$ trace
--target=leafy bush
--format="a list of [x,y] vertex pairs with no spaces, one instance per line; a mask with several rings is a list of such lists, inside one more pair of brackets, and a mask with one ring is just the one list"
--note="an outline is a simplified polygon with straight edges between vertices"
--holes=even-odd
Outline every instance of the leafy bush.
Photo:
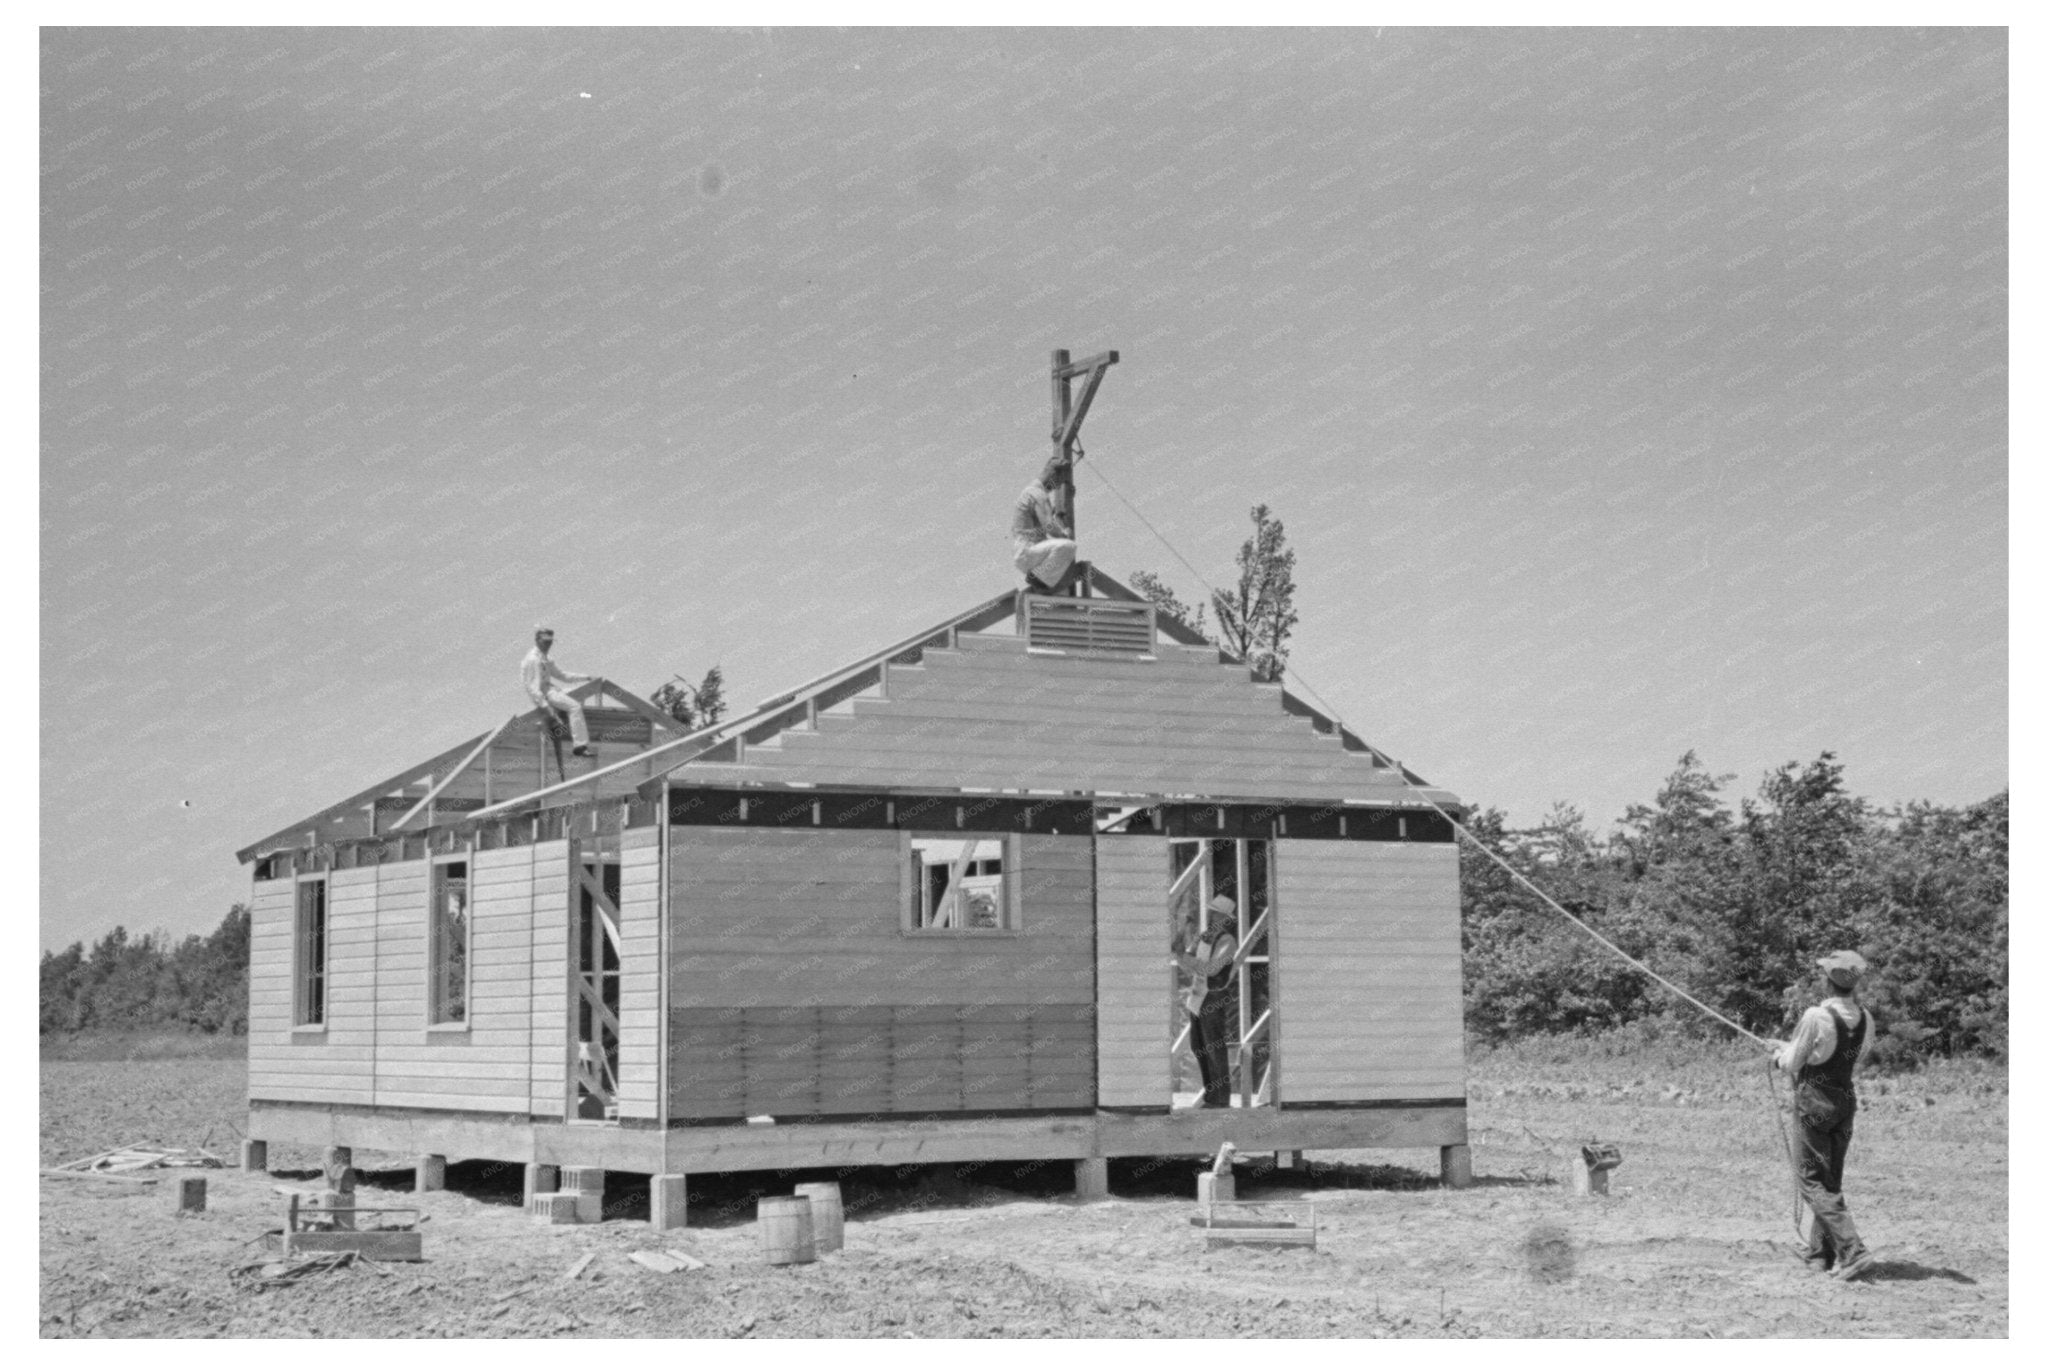
[[[1498,811],[1485,811],[1467,823],[1480,842],[1617,945],[1755,1033],[1780,1036],[1820,994],[1813,963],[1828,950],[1852,946],[1871,961],[1873,972],[1862,993],[1882,1025],[1872,1060],[1897,1067],[1934,1056],[2005,1056],[2008,1017],[2008,793],[1960,810],[1921,804],[1879,812],[1849,793],[1832,753],[1767,773],[1756,796],[1731,812],[1720,796],[1727,783],[1687,752],[1650,805],[1632,807],[1606,836],[1588,830],[1577,812],[1561,806],[1530,830],[1509,830]],[[1467,1032],[1486,1041],[1599,1030],[1655,1017],[1694,1031],[1727,1031],[1589,939],[1469,844],[1461,844]]]
[[162,933],[132,939],[118,926],[87,949],[75,942],[60,953],[45,952],[41,960],[39,1030],[43,1036],[77,1033],[86,1030],[144,1030],[168,1025],[204,1033],[238,1035],[247,1031],[249,916],[245,906],[236,903],[210,936],[191,935],[174,944]]

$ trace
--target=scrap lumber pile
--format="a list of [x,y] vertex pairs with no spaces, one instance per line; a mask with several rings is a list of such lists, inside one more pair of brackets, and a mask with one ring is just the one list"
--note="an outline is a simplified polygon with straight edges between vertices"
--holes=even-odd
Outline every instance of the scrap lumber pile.
[[177,1169],[222,1169],[226,1161],[201,1147],[187,1149],[133,1145],[101,1152],[96,1155],[42,1170],[41,1174],[54,1177],[95,1178],[134,1184],[155,1184],[157,1177],[142,1173]]
[[303,1255],[289,1260],[256,1262],[235,1267],[230,1270],[230,1279],[247,1284],[259,1291],[266,1288],[286,1286],[323,1273],[355,1265],[367,1265],[381,1274],[387,1275],[391,1273],[375,1263],[376,1258],[351,1250]]

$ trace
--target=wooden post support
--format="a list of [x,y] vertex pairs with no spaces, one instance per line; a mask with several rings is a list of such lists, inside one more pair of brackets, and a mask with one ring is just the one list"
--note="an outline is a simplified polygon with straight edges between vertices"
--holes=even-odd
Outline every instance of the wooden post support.
[[244,1139],[242,1146],[242,1158],[241,1167],[244,1172],[258,1173],[267,1171],[267,1141],[259,1139]]
[[657,1232],[677,1230],[687,1227],[687,1191],[686,1176],[681,1174],[660,1174],[650,1177],[650,1225]]
[[334,1145],[326,1150],[324,1168],[327,1191],[326,1207],[332,1212],[332,1224],[335,1230],[353,1230],[355,1225],[353,1211],[356,1173],[352,1165],[352,1148]]
[[206,1209],[206,1181],[203,1176],[178,1176],[176,1183],[179,1213],[204,1213]]
[[1236,1200],[1234,1173],[1219,1175],[1209,1172],[1198,1173],[1196,1197],[1198,1204],[1205,1207],[1215,1203],[1230,1203]]
[[1305,1168],[1306,1164],[1305,1152],[1298,1150],[1283,1150],[1275,1153],[1275,1164],[1277,1169],[1292,1170]]
[[1106,1199],[1109,1195],[1107,1157],[1098,1156],[1076,1159],[1075,1164],[1075,1194],[1083,1202]]
[[529,1210],[533,1210],[537,1195],[555,1193],[558,1189],[558,1168],[553,1165],[528,1162],[525,1167],[523,1203]]
[[417,1159],[415,1171],[415,1192],[436,1191],[446,1189],[446,1156],[426,1153]]
[[1442,1146],[1440,1152],[1441,1181],[1446,1188],[1463,1189],[1472,1186],[1473,1178],[1470,1149],[1468,1143]]

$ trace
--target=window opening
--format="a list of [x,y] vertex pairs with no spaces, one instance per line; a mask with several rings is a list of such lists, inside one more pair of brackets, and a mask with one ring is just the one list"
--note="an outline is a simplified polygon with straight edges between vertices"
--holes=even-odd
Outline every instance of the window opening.
[[321,1025],[325,1023],[325,992],[327,969],[327,925],[326,882],[324,878],[300,880],[297,891],[296,956],[297,963],[294,1017],[295,1026]]
[[578,1119],[610,1121],[618,1119],[617,1082],[621,974],[618,908],[621,879],[617,863],[580,863],[576,947],[576,998],[571,1007],[575,1023],[575,1052],[571,1083],[571,1116]]
[[469,927],[467,865],[464,860],[434,864],[429,899],[429,924],[430,1024],[465,1024],[468,991]]
[[910,851],[912,896],[910,928],[921,931],[999,931],[1015,928],[1015,911],[1005,875],[1005,839],[993,837],[978,839],[912,838]]

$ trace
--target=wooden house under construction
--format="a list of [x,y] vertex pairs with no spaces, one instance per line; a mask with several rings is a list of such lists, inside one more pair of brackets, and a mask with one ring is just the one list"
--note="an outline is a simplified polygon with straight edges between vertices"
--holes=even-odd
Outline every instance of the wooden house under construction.
[[[1065,564],[1052,591],[1010,591],[723,723],[686,735],[648,703],[602,681],[585,684],[594,752],[568,764],[535,710],[241,850],[254,869],[249,1060],[251,1139],[417,1153],[424,1184],[455,1158],[523,1162],[536,1193],[563,1167],[647,1173],[657,1227],[683,1221],[689,1173],[939,1161],[1072,1159],[1083,1194],[1105,1193],[1109,1156],[1438,1146],[1447,1182],[1469,1181],[1463,1067],[1456,798],[1390,763],[1341,726],[1087,565]],[[1201,1101],[1174,951],[1188,925],[1229,901],[1239,944],[1222,976],[1230,1103]],[[1077,434],[1117,351],[1076,361],[1052,352],[1053,457],[1019,509],[1047,504],[1070,557]]]
[[[533,711],[241,850],[254,872],[249,1059],[251,1137],[469,1159],[596,1167],[656,1176],[656,1220],[679,1221],[682,1178],[693,1172],[990,1159],[1073,1158],[1081,1188],[1101,1190],[1110,1155],[1438,1146],[1454,1184],[1466,1173],[1457,851],[1441,806],[1457,799],[1395,768],[1342,727],[1090,568],[1076,597],[1007,593],[712,728],[685,735],[663,713],[608,683],[585,684],[596,752],[561,767]],[[1218,893],[1241,906],[1229,1107],[1201,1107],[1169,950],[1178,905],[1206,905]]]

